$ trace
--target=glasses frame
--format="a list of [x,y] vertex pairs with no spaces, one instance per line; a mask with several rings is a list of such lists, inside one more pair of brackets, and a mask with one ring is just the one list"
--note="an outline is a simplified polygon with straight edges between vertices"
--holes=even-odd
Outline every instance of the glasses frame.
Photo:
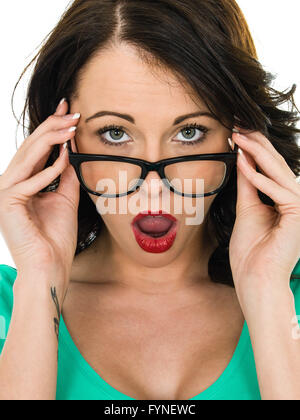
[[[216,194],[224,188],[228,182],[232,169],[237,164],[238,147],[236,143],[232,152],[211,154],[200,154],[177,157],[161,160],[157,162],[149,162],[145,160],[121,156],[73,153],[71,145],[71,140],[68,140],[67,145],[69,156],[69,160],[75,171],[81,186],[86,192],[100,197],[111,198],[117,198],[127,196],[133,193],[141,187],[149,172],[153,171],[157,172],[165,185],[174,193],[183,197],[197,198],[211,196]],[[226,164],[226,173],[222,185],[213,192],[201,194],[188,194],[177,191],[172,186],[165,175],[165,167],[172,164],[198,160],[210,160],[221,161]],[[142,170],[140,181],[135,187],[126,193],[118,194],[101,194],[91,190],[86,186],[82,175],[80,167],[83,162],[88,162],[91,161],[104,161],[123,162],[133,164],[140,167]]]

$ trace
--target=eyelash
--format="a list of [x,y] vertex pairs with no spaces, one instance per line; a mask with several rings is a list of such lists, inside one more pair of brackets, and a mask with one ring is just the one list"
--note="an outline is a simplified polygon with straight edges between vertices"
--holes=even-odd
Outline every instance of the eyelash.
[[[178,140],[177,143],[180,143],[185,146],[186,145],[190,146],[193,145],[198,144],[204,141],[208,132],[210,131],[208,128],[203,126],[196,123],[194,124],[189,124],[183,127],[179,130],[179,133],[187,129],[199,129],[203,134],[203,135],[199,140],[191,141],[184,141]],[[106,140],[102,135],[110,131],[117,130],[122,131],[126,134],[127,134],[124,127],[122,126],[111,125],[109,126],[105,126],[97,131],[97,134],[102,142],[107,145],[112,146],[121,146],[127,143],[128,142],[111,142]]]

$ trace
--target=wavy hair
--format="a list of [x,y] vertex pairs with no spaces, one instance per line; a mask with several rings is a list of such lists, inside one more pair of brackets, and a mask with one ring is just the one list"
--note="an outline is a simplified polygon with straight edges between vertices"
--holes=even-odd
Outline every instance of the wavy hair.
[[[265,134],[296,175],[300,176],[300,149],[297,141],[300,131],[297,127],[299,112],[294,101],[295,84],[289,90],[281,92],[270,87],[275,76],[264,70],[257,57],[256,49],[244,16],[235,0],[74,0],[67,8],[54,28],[47,36],[37,54],[25,68],[15,86],[13,96],[20,80],[29,67],[35,64],[28,86],[23,114],[23,131],[26,111],[30,122],[25,136],[30,135],[49,115],[54,113],[60,99],[65,96],[71,104],[76,95],[79,81],[85,67],[99,51],[124,42],[134,46],[142,59],[150,65],[169,69],[195,93],[195,98],[201,98],[211,112],[222,124],[230,129],[236,124],[242,128],[260,131]],[[209,276],[213,282],[226,284],[234,287],[229,258],[229,243],[236,217],[237,175],[235,166],[227,185],[216,197],[207,215],[208,231],[217,241],[217,247],[210,257],[208,265]],[[89,195],[81,187],[78,214],[78,241],[75,256],[88,247],[102,231],[103,221]],[[53,165],[59,154],[59,146],[54,146],[45,167]],[[274,206],[274,202],[259,190],[259,197],[264,204]],[[59,178],[41,192],[55,191],[59,184]],[[283,110],[282,104],[291,106]]]

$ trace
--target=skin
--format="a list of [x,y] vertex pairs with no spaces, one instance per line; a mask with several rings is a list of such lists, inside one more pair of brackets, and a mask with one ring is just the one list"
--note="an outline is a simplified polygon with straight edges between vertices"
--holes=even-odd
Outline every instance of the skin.
[[[62,313],[71,334],[83,355],[101,376],[120,391],[135,398],[191,398],[212,384],[223,371],[231,358],[240,335],[244,320],[234,290],[228,287],[211,283],[207,271],[208,258],[215,247],[213,239],[208,236],[205,223],[194,226],[184,225],[186,214],[173,214],[180,222],[176,241],[170,251],[160,254],[150,254],[141,249],[136,242],[130,225],[135,215],[129,213],[125,215],[102,215],[106,229],[89,248],[75,258],[72,266],[71,281],[64,303]],[[176,117],[202,110],[209,111],[203,102],[195,103],[186,89],[174,77],[171,72],[153,72],[130,47],[122,45],[106,51],[91,62],[82,75],[78,90],[78,97],[71,102],[71,113],[80,111],[81,115],[75,138],[78,149],[83,149],[93,134],[105,125],[123,125],[128,136],[136,142],[137,157],[151,161],[157,161],[163,158],[192,153],[192,146],[178,148],[172,142],[186,123],[197,123],[207,126],[212,130],[207,141],[221,144],[224,152],[229,150],[228,137],[232,134],[217,121],[205,116],[196,117],[185,121],[174,128],[172,124]],[[86,119],[100,110],[111,110],[132,115],[136,121],[136,125],[114,116],[105,116],[86,123]],[[205,216],[216,196],[204,198]],[[150,183],[152,178],[160,179],[157,173],[150,173],[145,182]],[[126,149],[118,148],[118,154],[126,155]],[[98,197],[90,195],[96,206]],[[200,369],[195,373],[195,366],[204,366]],[[78,151],[73,140],[73,150]],[[216,313],[216,306],[222,309]]]
[[[208,126],[211,130],[208,140],[211,144],[216,143],[221,144],[221,150],[229,151],[228,139],[230,132],[215,120],[208,117],[198,117],[189,119],[174,128],[172,125],[175,118],[181,115],[192,113],[201,110],[209,111],[202,102],[197,107],[186,91],[170,73],[153,75],[148,66],[144,64],[130,47],[124,45],[103,53],[88,66],[79,85],[79,98],[71,102],[71,111],[80,110],[81,116],[75,138],[80,151],[95,137],[95,132],[105,125],[124,124],[126,133],[136,144],[134,157],[155,161],[168,157],[194,153],[193,146],[179,147],[172,139],[177,138],[182,126],[194,122]],[[140,249],[133,236],[130,224],[136,214],[131,214],[128,210],[126,215],[102,215],[106,228],[106,234],[101,236],[95,245],[96,258],[92,259],[96,282],[107,266],[109,271],[103,276],[113,283],[127,285],[141,291],[153,293],[158,293],[180,290],[194,281],[195,273],[207,278],[206,261],[208,256],[215,247],[212,240],[205,231],[206,223],[189,227],[185,223],[186,214],[179,215],[172,213],[179,221],[178,237],[172,249],[165,253],[153,255]],[[85,124],[85,120],[99,110],[111,110],[129,114],[135,117],[136,125],[114,116],[100,117]],[[106,154],[116,154],[128,155],[128,149],[119,147],[116,153],[116,147],[105,148]],[[216,196],[204,198],[205,216]],[[158,174],[151,172],[145,181],[150,186],[151,179],[160,179]],[[97,205],[97,197],[90,194],[91,199]],[[155,284],[153,284],[153,268],[157,268],[155,272]],[[116,65],[121,58],[123,66]],[[112,66],[118,70],[111,73]],[[213,153],[215,145],[209,148]],[[74,151],[76,147],[73,141]],[[121,197],[118,201],[123,202]]]
[[[152,160],[174,155],[172,123],[176,116],[195,111],[195,103],[171,73],[154,73],[139,60],[134,51],[123,46],[112,49],[99,56],[84,69],[79,87],[79,96],[71,101],[71,112],[82,112],[82,119],[66,116],[68,107],[65,102],[26,139],[0,178],[0,227],[19,272],[13,287],[14,306],[8,334],[0,359],[0,400],[21,399],[55,399],[57,378],[58,320],[61,310],[69,330],[81,353],[102,378],[123,393],[137,399],[189,399],[203,391],[220,376],[228,364],[239,339],[245,317],[250,335],[262,400],[300,399],[300,341],[293,333],[296,318],[294,297],[288,280],[300,256],[300,187],[288,165],[266,137],[258,132],[234,133],[233,140],[239,147],[240,154],[237,161],[237,193],[236,220],[230,242],[229,253],[235,289],[211,282],[207,274],[207,260],[215,245],[205,230],[205,223],[198,226],[186,227],[181,216],[178,236],[172,249],[162,255],[147,255],[137,247],[129,227],[133,216],[104,216],[105,230],[90,247],[74,259],[77,240],[77,215],[79,200],[79,182],[66,154],[62,154],[52,166],[42,171],[43,167],[55,143],[61,146],[70,138],[75,152],[74,130],[71,134],[67,129],[78,124],[77,142],[82,146],[93,137],[92,130],[84,125],[84,120],[103,106],[133,114],[137,123],[126,130],[137,146],[136,156]],[[206,120],[205,125],[211,124],[212,146],[225,147],[229,133],[214,121]],[[60,175],[61,179],[56,193],[38,193]],[[257,189],[266,194],[275,202],[275,207],[266,206],[259,200]],[[209,197],[205,202],[205,215],[214,198]],[[205,105],[199,101],[196,109]]]
[[[300,228],[300,188],[290,168],[268,139],[260,132],[233,133],[233,141],[238,144],[240,153],[237,163],[237,217],[230,243],[230,261],[236,290],[211,283],[207,274],[207,259],[214,248],[213,241],[205,230],[205,223],[187,228],[182,222],[176,242],[171,251],[159,256],[146,255],[137,247],[131,234],[129,216],[103,216],[107,231],[81,260],[73,265],[74,286],[64,307],[70,329],[87,360],[111,384],[124,393],[138,399],[143,398],[189,399],[210,386],[221,374],[229,362],[239,339],[245,317],[248,325],[254,353],[262,399],[300,399],[300,342],[292,338],[291,323],[296,318],[294,298],[289,285],[290,275],[299,258]],[[138,59],[131,49],[121,47],[107,52],[96,59],[87,69],[79,90],[79,98],[72,105],[73,111],[80,109],[85,116],[103,107],[115,109],[115,104],[136,117],[138,127],[129,127],[136,139],[142,143],[144,153],[138,156],[154,162],[165,157],[165,140],[170,132],[168,122],[180,115],[196,110],[187,91],[168,74],[171,86],[158,81]],[[212,139],[223,139],[224,149],[230,133],[215,121],[205,120],[205,124],[213,124]],[[258,197],[257,190],[264,192],[275,201],[275,208],[264,205]],[[86,309],[93,296],[97,297],[90,316]],[[206,215],[214,198],[204,198]],[[94,275],[83,268],[85,256]],[[87,279],[91,279],[90,294],[85,286]],[[117,69],[122,61],[121,71],[110,72],[111,68]],[[279,307],[281,315],[279,322],[276,311]],[[79,304],[81,316],[75,312]],[[197,106],[206,109],[200,100]],[[89,345],[94,336],[93,347]]]
[[[141,250],[135,242],[129,226],[133,216],[103,216],[106,229],[87,253],[81,255],[72,267],[71,285],[63,309],[69,328],[82,353],[100,375],[121,392],[137,399],[189,399],[209,387],[222,373],[230,361],[240,336],[245,316],[248,325],[254,351],[261,394],[263,399],[299,398],[300,344],[291,338],[290,321],[296,316],[294,302],[288,279],[299,258],[299,236],[300,192],[293,173],[268,139],[260,133],[243,132],[244,137],[234,132],[233,141],[239,145],[237,217],[230,244],[230,258],[235,286],[235,291],[225,286],[212,284],[207,274],[207,261],[215,245],[206,230],[205,222],[198,226],[187,227],[183,222],[185,215],[179,216],[180,226],[177,239],[170,251],[160,255],[150,255]],[[111,109],[133,115],[137,122],[136,126],[127,125],[127,131],[140,147],[138,157],[153,161],[177,155],[168,140],[171,136],[170,122],[179,115],[197,111],[188,90],[176,82],[171,73],[153,74],[130,47],[122,45],[99,55],[86,69],[79,86],[79,95],[71,105],[73,112],[80,110],[82,115],[78,128],[78,137],[83,139],[99,128],[100,121],[93,120],[93,130],[84,125],[85,118],[102,109]],[[230,133],[217,122],[206,117],[199,117],[199,122],[211,128],[211,145],[221,142],[225,150]],[[262,204],[257,194],[257,188],[269,196],[277,203],[274,209]],[[207,197],[204,206],[206,215],[215,197]],[[280,322],[274,320],[277,307],[283,308]],[[118,123],[115,117],[105,117],[107,124]],[[278,360],[285,360],[284,365],[274,370]],[[270,335],[263,334],[261,324],[270,331]],[[204,103],[199,101],[196,106],[206,111]],[[271,355],[264,352],[266,348],[275,350]],[[283,248],[287,237],[294,239]],[[159,175],[151,173],[145,182]],[[262,174],[257,174],[256,165],[261,169]],[[96,205],[97,198],[90,196]]]

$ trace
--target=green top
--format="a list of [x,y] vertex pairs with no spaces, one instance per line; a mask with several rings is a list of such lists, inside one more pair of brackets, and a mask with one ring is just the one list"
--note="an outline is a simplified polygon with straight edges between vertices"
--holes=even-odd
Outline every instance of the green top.
[[[136,400],[120,392],[99,376],[82,356],[69,333],[63,318],[61,317],[59,333],[59,353],[56,400]],[[258,384],[253,351],[250,339],[247,323],[245,322],[239,341],[231,360],[220,377],[206,390],[195,396],[190,400],[260,400],[261,398]],[[0,354],[4,345],[11,317],[13,305],[13,285],[17,275],[17,269],[6,265],[0,265]],[[295,299],[296,314],[300,314],[300,258],[292,274],[299,278],[291,280],[291,286]]]

